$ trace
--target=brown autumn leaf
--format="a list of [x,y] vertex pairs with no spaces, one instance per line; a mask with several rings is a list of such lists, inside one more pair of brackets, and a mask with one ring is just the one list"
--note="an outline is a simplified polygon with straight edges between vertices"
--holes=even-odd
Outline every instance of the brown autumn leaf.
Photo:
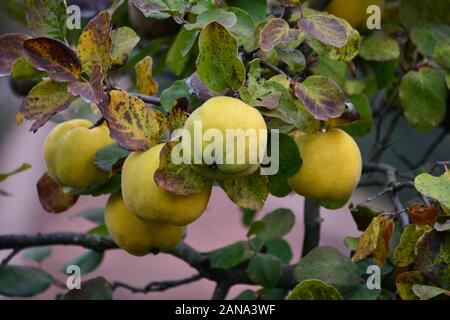
[[37,189],[39,200],[42,206],[47,212],[54,213],[60,213],[66,211],[76,203],[79,197],[78,195],[74,195],[63,192],[63,187],[59,185],[46,173],[38,180],[37,185]]
[[135,65],[136,76],[137,76],[136,80],[138,93],[151,96],[155,95],[158,91],[158,86],[157,82],[153,78],[152,73],[153,61],[150,56],[147,56]]
[[123,91],[116,90],[112,90],[109,95],[109,101],[104,101],[100,106],[102,113],[108,124],[112,136],[121,147],[130,151],[144,151],[153,146],[158,144],[168,138],[169,134],[167,120],[164,115],[160,112],[147,106],[144,101]]
[[96,64],[93,68],[91,78],[89,82],[85,82],[77,81],[73,82],[68,86],[68,90],[75,96],[80,96],[85,102],[90,103],[100,104],[103,100],[104,96],[103,83],[104,78],[102,73],[102,69],[100,65]]
[[432,205],[428,206],[416,203],[408,208],[408,214],[412,222],[417,225],[428,225],[433,226],[437,219],[440,211],[438,207]]
[[75,52],[69,47],[61,41],[49,38],[41,37],[39,38],[31,39],[24,41],[23,46],[26,57],[33,67],[39,70],[47,72],[50,79],[59,82],[71,82],[76,80],[79,78],[81,71],[81,64]]
[[389,245],[392,235],[394,227],[394,223],[393,220],[384,216],[376,216],[360,238],[358,247],[352,259],[352,261],[356,262],[364,259],[371,254],[378,265],[383,266],[385,263],[389,254]]
[[13,62],[23,55],[23,42],[28,39],[30,39],[30,36],[23,34],[15,33],[11,33],[0,36],[0,77],[11,76],[11,69]]
[[107,72],[111,64],[110,52],[112,47],[112,42],[110,34],[111,28],[111,15],[106,11],[102,11],[87,24],[80,37],[77,49],[78,56],[82,64],[82,69],[86,74],[91,75],[94,67],[97,63],[101,66],[104,73]]
[[189,116],[187,110],[189,106],[189,99],[185,97],[180,97],[182,98],[177,99],[176,103],[173,107],[169,115],[169,126],[172,132],[173,131],[184,127],[184,123],[185,123]]
[[16,122],[19,126],[23,122],[23,118],[30,120],[35,120],[30,130],[35,132],[47,122],[55,114],[65,109],[74,101],[75,97],[69,92],[68,93],[67,83],[61,83],[50,80],[46,80],[41,82],[31,89],[28,95],[23,101],[21,106],[16,116]]

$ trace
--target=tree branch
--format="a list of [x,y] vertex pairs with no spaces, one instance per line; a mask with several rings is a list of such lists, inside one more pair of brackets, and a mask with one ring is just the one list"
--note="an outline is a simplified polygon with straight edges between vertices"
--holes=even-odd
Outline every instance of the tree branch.
[[313,249],[319,245],[320,239],[321,218],[320,215],[320,205],[312,199],[305,198],[304,209],[304,223],[305,227],[302,253],[302,257],[309,253]]
[[119,288],[123,288],[128,290],[134,293],[141,293],[145,294],[151,292],[159,292],[167,290],[176,287],[195,282],[203,278],[199,273],[190,277],[184,279],[176,280],[170,280],[164,281],[152,282],[142,288],[136,287],[125,283],[119,282],[114,282],[112,285],[113,291]]
[[161,101],[159,97],[154,96],[150,96],[137,93],[132,93],[132,95],[142,100],[147,103],[154,105],[160,106],[161,105]]
[[225,300],[231,287],[226,280],[217,283],[212,296],[211,300]]
[[20,251],[20,249],[14,249],[11,253],[2,260],[0,264],[0,270],[1,270],[17,255]]

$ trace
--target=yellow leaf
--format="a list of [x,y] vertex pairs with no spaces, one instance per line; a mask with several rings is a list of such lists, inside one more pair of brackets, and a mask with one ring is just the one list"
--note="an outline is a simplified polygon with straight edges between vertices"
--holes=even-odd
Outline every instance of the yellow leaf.
[[135,68],[137,77],[137,88],[138,92],[142,94],[151,96],[155,95],[158,91],[158,86],[157,82],[153,79],[152,72],[153,61],[151,57],[148,56],[136,64]]

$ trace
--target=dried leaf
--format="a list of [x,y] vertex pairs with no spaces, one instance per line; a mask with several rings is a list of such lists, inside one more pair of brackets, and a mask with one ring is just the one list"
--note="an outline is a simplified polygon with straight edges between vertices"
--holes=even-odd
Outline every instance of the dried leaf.
[[291,41],[295,39],[299,36],[299,30],[295,29],[290,29],[289,25],[284,19],[278,18],[271,18],[263,28],[260,35],[259,44],[260,48],[264,51],[268,51],[272,49],[281,43],[286,43]]
[[27,35],[16,33],[11,33],[0,36],[0,77],[11,76],[11,69],[13,62],[19,58],[23,53],[23,42],[31,37]]
[[440,210],[436,207],[431,205],[432,206],[427,206],[420,204],[414,204],[408,208],[408,214],[412,222],[417,225],[428,225],[433,226],[437,219],[439,215]]
[[98,64],[102,67],[103,72],[106,73],[111,64],[110,52],[112,45],[112,41],[110,36],[111,26],[111,15],[106,11],[102,11],[87,24],[80,37],[77,49],[78,55],[83,67],[83,71],[89,75],[91,74],[95,65]]
[[71,82],[76,80],[79,78],[81,71],[81,66],[75,52],[69,47],[62,42],[54,39],[41,37],[24,41],[23,46],[25,53],[25,55],[33,67],[39,70],[47,72],[50,79],[59,82]]
[[173,106],[171,111],[169,115],[169,124],[171,131],[175,131],[175,130],[183,128],[185,123],[189,116],[187,112],[187,108],[189,107],[189,99],[185,97],[183,97],[178,99],[176,104]]
[[312,37],[327,45],[330,45],[339,48],[343,47],[347,42],[347,36],[346,29],[344,25],[341,20],[332,15],[328,14],[316,14],[318,15],[313,15],[300,19],[298,23],[299,28],[307,33]]
[[137,88],[138,92],[142,94],[151,96],[155,95],[158,91],[158,86],[157,82],[153,79],[152,72],[153,61],[151,57],[147,56],[138,63],[137,63],[135,67],[136,73],[137,79],[136,77]]
[[394,227],[394,221],[384,216],[376,216],[361,237],[359,243],[357,250],[352,258],[352,261],[356,262],[364,259],[371,254],[378,265],[383,266],[385,263],[389,254],[389,246]]
[[322,76],[314,76],[309,77],[302,83],[295,82],[295,96],[300,99],[311,114],[318,120],[327,120],[331,118],[336,118],[342,115],[345,110],[345,104],[344,95],[338,84],[330,78]]
[[38,180],[37,185],[37,189],[39,200],[43,208],[47,211],[51,213],[60,213],[66,211],[76,203],[78,199],[79,195],[73,195],[68,193],[64,193],[63,187],[59,185],[46,173]]
[[154,175],[154,179],[158,186],[170,192],[180,195],[187,196],[192,195],[211,188],[212,181],[202,176],[195,171],[187,164],[173,164],[171,154],[175,146],[180,143],[177,141],[170,141],[165,144],[161,150],[159,166]]
[[223,182],[223,188],[226,193],[234,203],[243,208],[259,211],[264,205],[264,203],[267,198],[269,193],[268,186],[268,180],[267,176],[263,176],[256,174],[234,179],[228,179]]
[[148,149],[152,146],[156,145],[168,137],[168,126],[167,121],[162,113],[154,109],[150,108],[141,100],[123,91],[111,90],[108,103],[105,100],[101,106],[102,113],[108,123],[111,135],[122,148],[132,151],[144,151]]
[[102,102],[104,98],[103,81],[103,76],[101,66],[98,64],[94,66],[90,82],[83,82],[77,81],[73,82],[68,86],[68,90],[75,96],[79,96],[87,103],[94,103],[98,105]]
[[22,122],[24,118],[30,120],[35,120],[30,130],[35,132],[47,122],[51,119],[52,116],[68,107],[76,99],[68,90],[66,83],[60,83],[50,80],[46,80],[35,86],[24,100],[16,116],[16,121],[19,126]]

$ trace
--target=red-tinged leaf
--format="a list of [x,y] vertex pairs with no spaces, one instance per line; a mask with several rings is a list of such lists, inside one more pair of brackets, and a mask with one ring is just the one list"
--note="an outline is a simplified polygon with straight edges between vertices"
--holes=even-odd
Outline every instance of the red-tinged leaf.
[[97,64],[94,66],[90,82],[84,82],[76,81],[72,83],[68,86],[68,89],[73,95],[80,96],[85,102],[90,103],[100,104],[103,100],[104,96],[103,83],[103,76],[101,66]]
[[317,14],[300,19],[298,23],[299,28],[307,33],[312,37],[320,41],[325,44],[333,46],[339,48],[343,47],[347,42],[347,31],[344,24],[340,20],[334,16],[329,14]]
[[158,91],[158,86],[157,82],[153,79],[152,72],[153,64],[153,60],[149,55],[135,65],[136,77],[136,82],[138,93],[151,96],[155,95]]
[[259,44],[261,49],[265,51],[269,51],[281,43],[286,43],[295,39],[299,34],[299,30],[295,29],[290,29],[289,25],[284,19],[278,18],[271,18],[268,22],[263,28],[261,32],[260,37]]
[[49,80],[41,82],[33,88],[23,102],[16,116],[16,121],[19,126],[23,122],[23,118],[30,120],[35,120],[30,130],[35,132],[47,122],[52,116],[68,107],[73,102],[75,98],[68,90],[66,83],[60,83]]
[[269,193],[268,184],[268,177],[257,174],[253,174],[245,177],[230,179],[226,179],[222,185],[225,192],[234,203],[243,208],[259,211],[264,205]]
[[169,134],[167,120],[164,115],[160,112],[147,106],[144,101],[129,94],[123,91],[112,90],[109,95],[109,101],[104,101],[100,107],[103,115],[107,122],[112,136],[121,147],[130,151],[144,151],[168,138]]
[[104,73],[106,73],[111,64],[110,52],[112,47],[112,42],[110,34],[111,28],[111,15],[106,11],[102,11],[90,21],[83,31],[80,37],[77,49],[78,56],[81,61],[83,71],[89,75],[93,72],[93,68],[97,63],[101,66]]
[[0,36],[0,77],[5,77],[11,75],[11,69],[13,62],[23,55],[23,42],[31,37],[27,35],[15,33],[11,33]]
[[66,193],[65,194],[63,190],[64,188],[56,183],[46,172],[39,180],[37,183],[37,189],[39,200],[43,208],[47,211],[51,213],[59,213],[63,212],[67,210],[74,205],[77,201],[79,196]]
[[50,79],[59,82],[71,82],[76,80],[79,78],[81,71],[81,66],[75,52],[69,47],[62,42],[54,39],[41,37],[24,41],[23,45],[26,57],[33,67],[39,70],[47,72]]
[[437,219],[439,215],[440,209],[434,206],[427,206],[420,204],[413,204],[412,206],[408,208],[408,214],[411,219],[412,222],[417,225],[428,225],[433,226]]
[[295,83],[295,93],[296,97],[302,100],[309,112],[318,120],[326,120],[339,117],[345,112],[345,100],[343,92],[337,83],[330,78],[322,76],[310,76],[302,83]]
[[191,168],[191,166],[187,164],[174,164],[172,161],[172,150],[181,142],[175,141],[170,141],[165,144],[162,149],[160,155],[160,164],[154,175],[154,179],[158,186],[168,191],[178,195],[189,196],[211,188],[212,181],[204,177]]
[[371,254],[378,265],[383,266],[385,263],[389,254],[389,246],[394,227],[394,221],[384,216],[378,216],[373,219],[371,223],[360,238],[358,248],[352,258],[352,261],[356,262],[364,259]]

